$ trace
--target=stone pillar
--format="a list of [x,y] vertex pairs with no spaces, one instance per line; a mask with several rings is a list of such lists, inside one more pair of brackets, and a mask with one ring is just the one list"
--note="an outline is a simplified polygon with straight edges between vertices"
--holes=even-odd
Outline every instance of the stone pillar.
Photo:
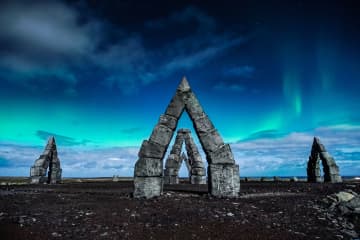
[[[58,157],[55,139],[54,137],[50,137],[44,151],[31,167],[30,170],[30,183],[36,184],[41,183],[61,183],[61,178],[62,170],[60,166],[60,161]],[[49,173],[46,172],[49,167]]]
[[[155,127],[149,139],[143,142],[139,154],[139,158],[135,165],[134,178],[134,197],[144,197],[148,198],[158,196],[162,193],[162,160],[177,124],[177,122],[185,109],[193,123],[194,128],[206,155],[206,158],[209,164],[208,173],[209,192],[214,196],[219,197],[234,197],[238,196],[240,189],[239,167],[236,165],[229,145],[225,144],[208,117],[204,112],[199,102],[192,91],[186,79],[187,78],[183,78],[177,89],[175,94],[167,108],[164,115],[161,116],[159,122]],[[196,151],[191,150],[191,153],[188,152],[189,162],[191,166],[191,173],[194,177],[192,182],[200,182],[199,177],[204,175],[203,166],[199,165],[201,161],[196,155]],[[165,174],[174,174],[175,172],[171,173],[170,168]],[[177,151],[175,155],[179,156],[180,152]],[[169,178],[169,182],[174,181]]]
[[206,184],[206,177],[205,168],[202,160],[197,147],[192,138],[190,134],[190,130],[184,135],[186,149],[188,156],[189,162],[191,166],[190,176],[190,180],[191,184]]
[[324,178],[324,182],[329,182],[333,183],[342,182],[342,179],[339,173],[339,168],[336,164],[334,159],[327,151],[324,145],[321,143],[319,138],[314,137],[314,139],[308,163],[307,172],[308,182],[321,182],[320,169],[319,163],[321,159],[323,166]]
[[134,174],[134,197],[139,198],[144,197],[149,198],[161,195],[163,188],[163,159],[177,124],[177,119],[169,115],[165,114],[160,116],[159,122],[155,127],[149,139],[144,141],[143,142],[138,155],[139,158],[135,165]]
[[164,183],[167,184],[177,184],[179,183],[179,179],[178,176],[180,167],[182,162],[181,163],[182,160],[178,155],[174,154],[170,154],[166,162],[164,174]]
[[182,149],[182,145],[184,140],[182,129],[179,129],[177,133],[175,140],[175,142],[166,161],[165,165],[164,178],[164,183],[167,184],[175,184],[179,183],[178,173],[182,163],[182,159],[180,155]]
[[235,164],[235,161],[229,145],[224,143],[221,137],[208,117],[203,110],[200,104],[192,91],[191,90],[187,92],[185,100],[185,109],[188,113],[194,125],[194,127],[206,156],[208,164],[208,185],[210,194],[217,197],[238,197],[240,190],[239,166]]

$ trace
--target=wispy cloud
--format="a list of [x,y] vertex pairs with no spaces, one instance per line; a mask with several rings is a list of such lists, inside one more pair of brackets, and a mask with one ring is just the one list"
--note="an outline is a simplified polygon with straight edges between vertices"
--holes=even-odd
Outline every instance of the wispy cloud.
[[65,89],[65,93],[73,95],[75,90],[74,89],[78,80],[75,73],[71,69],[70,64],[74,64],[81,58],[93,49],[94,45],[94,41],[90,38],[93,26],[90,24],[79,24],[78,19],[79,15],[76,10],[64,4],[57,1],[33,1],[31,5],[22,1],[7,1],[0,6],[0,20],[2,23],[2,29],[0,32],[0,40],[1,44],[0,51],[1,55],[0,60],[0,67],[2,71],[2,77],[6,80],[31,88],[38,82],[37,86],[43,86],[48,89],[54,83],[53,80],[62,82],[66,85]]
[[312,132],[308,132],[284,134],[279,134],[275,131],[275,135],[271,134],[259,134],[240,141],[231,145],[236,161],[239,163],[241,171],[244,175],[266,175],[270,176],[275,175],[306,175],[306,166],[310,152],[314,135],[318,136],[329,152],[335,159],[340,168],[340,173],[346,175],[357,175],[360,171],[360,154],[359,150],[360,138],[360,127],[354,126],[344,128],[333,126],[328,127],[323,127],[316,129]]
[[68,146],[80,145],[84,145],[87,143],[91,142],[90,140],[86,140],[78,141],[75,139],[74,138],[61,135],[45,131],[41,130],[37,130],[36,135],[41,139],[47,141],[51,135],[52,136],[54,137],[56,142],[61,145]]
[[[340,174],[345,175],[358,175],[360,171],[360,128],[355,126],[343,128],[337,126],[317,128],[311,132],[296,132],[285,134],[279,133],[273,130],[261,132],[243,140],[230,144],[236,161],[240,167],[240,176],[271,176],[280,175],[285,176],[306,175],[306,167],[311,148],[314,135],[319,137],[329,152],[335,159],[340,168]],[[82,146],[66,146],[58,144],[58,151],[63,171],[64,177],[77,176],[87,177],[119,175],[132,177],[135,163],[138,158],[137,154],[140,146],[132,147],[119,147],[105,148]],[[30,167],[43,151],[43,146],[26,146],[11,144],[0,143],[0,175],[19,175],[28,176]],[[187,176],[187,170],[183,167],[181,173],[182,176]],[[204,151],[200,151],[205,162]],[[197,147],[201,150],[201,145]]]
[[247,65],[243,66],[240,66],[229,68],[224,69],[223,72],[224,76],[237,77],[247,78],[251,78],[255,72],[255,68],[252,66]]
[[214,90],[225,91],[243,92],[246,89],[245,86],[241,85],[237,83],[217,82],[213,87]]
[[[87,177],[120,175],[125,176],[132,176],[135,163],[137,159],[138,147],[114,148],[96,148],[72,147],[65,147],[58,144],[58,153],[63,171],[63,176],[68,177],[74,176]],[[44,147],[34,146],[25,146],[9,144],[0,144],[0,176],[16,175],[19,176],[28,176],[30,167],[34,164],[35,160],[41,155]]]
[[[83,73],[89,71],[96,71],[102,86],[118,89],[125,94],[132,94],[140,87],[155,81],[164,81],[167,77],[176,72],[189,70],[206,65],[210,60],[247,41],[247,37],[218,28],[215,19],[199,9],[194,7],[188,7],[178,12],[174,12],[162,19],[155,19],[148,22],[134,33],[127,32],[120,26],[116,26],[97,17],[84,14],[83,9],[57,1],[35,1],[30,5],[21,1],[8,1],[0,7],[0,20],[4,26],[0,34],[0,61],[1,79],[12,82],[37,91],[48,89],[59,84],[63,84],[64,94],[76,97],[79,84],[88,80]],[[171,29],[179,25],[184,27],[192,26],[195,21],[195,27],[167,43],[150,47],[144,42],[147,29],[151,28],[153,32],[161,32],[165,29]]]

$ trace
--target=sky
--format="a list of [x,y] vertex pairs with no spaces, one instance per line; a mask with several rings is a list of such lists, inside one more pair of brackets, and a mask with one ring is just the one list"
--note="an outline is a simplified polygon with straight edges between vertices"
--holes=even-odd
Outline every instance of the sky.
[[[318,136],[339,165],[341,175],[360,175],[360,60],[360,3],[356,1],[284,1],[225,1],[220,2],[204,1],[69,1],[13,1],[0,2],[0,176],[28,176],[30,167],[42,152],[49,136],[55,136],[64,177],[132,176],[139,148],[143,140],[148,139],[160,116],[165,110],[183,76],[186,76],[199,101],[226,143],[230,144],[236,161],[240,167],[240,176],[306,176],[306,165],[314,136]],[[195,142],[199,143],[188,116],[184,113],[177,128],[191,128]],[[179,175],[188,176],[183,166]]]

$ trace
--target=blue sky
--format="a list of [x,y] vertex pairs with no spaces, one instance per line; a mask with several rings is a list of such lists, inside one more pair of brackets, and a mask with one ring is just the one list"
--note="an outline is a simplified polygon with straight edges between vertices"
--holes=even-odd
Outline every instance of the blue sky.
[[[30,3],[22,1],[5,1],[0,4],[0,101],[0,175],[28,175],[30,166],[41,153],[49,135],[56,136],[64,176],[107,176],[118,175],[131,176],[141,142],[148,138],[160,115],[165,109],[182,77],[186,75],[195,94],[226,142],[230,143],[242,175],[305,175],[305,168],[314,135],[319,137],[337,161],[342,174],[353,175],[360,173],[360,155],[359,68],[360,19],[357,4],[352,1],[244,1],[225,1],[221,7],[212,2],[174,1],[170,4],[163,1],[150,2],[112,1],[38,1]],[[184,115],[177,127],[192,129],[192,123]]]

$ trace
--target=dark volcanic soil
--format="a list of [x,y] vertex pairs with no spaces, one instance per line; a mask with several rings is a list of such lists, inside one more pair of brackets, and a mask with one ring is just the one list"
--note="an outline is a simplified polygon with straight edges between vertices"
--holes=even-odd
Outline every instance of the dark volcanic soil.
[[[206,186],[194,186],[187,184],[172,186],[166,186],[163,196],[148,200],[131,198],[132,182],[104,182],[102,183],[69,183],[57,185],[31,185],[11,186],[9,190],[3,185],[0,191],[0,239],[157,239],[318,239],[352,239],[348,233],[352,230],[359,233],[360,226],[342,217],[336,212],[329,212],[323,205],[321,201],[326,195],[348,189],[360,193],[360,183],[326,184],[313,184],[301,182],[249,182],[241,184],[241,197],[237,199],[216,199],[208,196]],[[192,192],[184,192],[178,190],[192,190]]]

